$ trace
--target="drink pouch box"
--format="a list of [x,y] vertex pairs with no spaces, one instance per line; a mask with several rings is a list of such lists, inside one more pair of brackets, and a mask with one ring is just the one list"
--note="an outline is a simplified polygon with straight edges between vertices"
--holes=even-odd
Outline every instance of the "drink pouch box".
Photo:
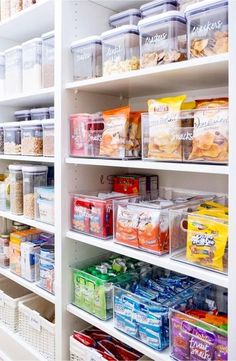
[[146,182],[146,177],[141,175],[119,175],[121,176],[116,176],[114,177],[114,181],[113,190],[116,192],[128,194],[138,194],[142,197],[146,197],[146,187],[147,189]]

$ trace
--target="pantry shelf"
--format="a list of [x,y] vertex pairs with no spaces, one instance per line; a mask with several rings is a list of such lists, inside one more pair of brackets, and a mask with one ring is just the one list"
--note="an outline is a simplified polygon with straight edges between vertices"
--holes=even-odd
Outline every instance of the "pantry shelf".
[[16,95],[11,97],[0,98],[0,106],[22,107],[26,107],[28,108],[32,106],[33,107],[41,106],[52,105],[54,102],[54,88],[46,88],[35,92],[19,94]]
[[34,162],[41,163],[54,163],[54,157],[40,157],[30,156],[6,155],[2,155],[1,153],[0,157],[0,161],[1,160],[21,161]]
[[32,227],[35,227],[39,229],[47,232],[54,233],[55,231],[55,227],[52,225],[51,225],[34,220],[27,218],[21,215],[20,216],[18,215],[12,214],[11,212],[5,211],[0,211],[0,217],[2,217],[21,223],[26,224]]
[[183,62],[168,64],[157,67],[143,69],[126,73],[86,80],[67,83],[66,88],[79,91],[90,92],[117,96],[132,97],[143,96],[153,94],[169,92],[171,87],[172,92],[178,91],[179,92],[189,90],[227,86],[228,78],[228,54],[214,56],[189,60]]
[[170,361],[171,359],[169,355],[169,351],[168,349],[162,352],[158,352],[135,339],[130,337],[116,329],[114,326],[113,320],[107,321],[103,321],[84,311],[76,307],[71,304],[67,305],[67,311],[71,313],[94,326],[97,327],[106,332],[110,335],[127,344],[145,355],[153,360],[158,361]]

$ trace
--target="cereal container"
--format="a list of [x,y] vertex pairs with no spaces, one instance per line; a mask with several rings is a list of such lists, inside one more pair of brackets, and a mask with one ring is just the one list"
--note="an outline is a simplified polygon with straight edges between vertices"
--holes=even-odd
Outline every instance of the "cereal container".
[[8,234],[1,234],[0,237],[0,267],[6,268],[9,267],[9,249],[10,235]]
[[47,177],[48,167],[46,166],[23,166],[22,170],[23,172],[23,204],[24,216],[31,219],[34,219],[35,215],[35,187],[47,186]]
[[23,92],[31,92],[40,89],[42,86],[42,38],[35,38],[31,40],[23,43],[22,45],[23,75]]
[[41,121],[25,121],[21,123],[21,154],[24,155],[42,156],[43,154],[43,133]]
[[111,27],[119,27],[125,25],[138,25],[138,23],[141,19],[141,11],[137,9],[129,9],[113,15],[109,18],[109,23]]
[[15,15],[16,14],[22,10],[22,0],[10,0],[11,2],[11,16]]
[[49,32],[42,35],[42,88],[46,88],[54,86],[54,52],[55,40],[54,31],[50,32]]
[[36,3],[36,0],[23,0],[23,9],[25,9]]
[[36,109],[31,109],[31,120],[40,120],[49,119],[49,108],[34,108]]
[[173,0],[154,0],[154,1],[146,3],[140,7],[142,18],[145,18],[150,16],[157,15],[164,13],[168,11],[177,10],[177,1]]
[[73,56],[73,67],[74,65],[73,76],[74,80],[79,80],[99,77],[102,76],[102,45],[101,38],[97,36],[94,36],[86,38],[73,42],[71,45],[71,49]]
[[22,92],[22,47],[20,46],[15,46],[5,51],[5,89],[6,95],[13,96],[11,95],[16,94]]
[[2,127],[0,127],[0,154],[3,154],[4,152],[4,128]]
[[23,181],[22,166],[20,165],[9,165],[10,181],[10,211],[14,214],[18,215],[22,215],[23,213]]
[[140,39],[141,65],[142,68],[157,66],[157,65],[170,63],[185,60],[187,56],[186,41],[186,20],[179,11],[171,11],[169,12],[154,16],[144,19],[139,22]]
[[21,111],[16,111],[14,114],[15,120],[18,121],[24,121],[31,120],[31,115],[30,110],[19,110]]
[[4,131],[4,154],[16,154],[20,155],[21,153],[21,132],[19,123],[15,122],[10,122],[12,123],[2,123],[2,124]]
[[103,76],[139,69],[139,58],[140,54],[139,49],[139,32],[137,26],[133,25],[124,25],[124,26],[114,29],[102,33],[103,53]]
[[52,157],[54,156],[54,121],[52,120],[45,120],[42,122],[43,130],[43,156],[47,156]]
[[185,15],[187,19],[188,39],[188,58],[193,58],[214,55],[228,52],[228,0],[207,0],[203,2],[188,6],[185,11]]
[[0,98],[4,97],[5,93],[5,55],[4,53],[0,53]]
[[4,21],[8,19],[9,18],[11,14],[10,15],[11,9],[11,0],[1,0],[1,21]]

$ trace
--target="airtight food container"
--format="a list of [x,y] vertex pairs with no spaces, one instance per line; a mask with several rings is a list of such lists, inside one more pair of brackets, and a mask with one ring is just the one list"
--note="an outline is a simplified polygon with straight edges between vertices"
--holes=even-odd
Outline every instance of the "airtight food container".
[[22,51],[23,69],[23,92],[30,92],[38,90],[42,87],[42,38],[34,38],[22,44],[22,48],[23,52]]
[[22,92],[22,46],[15,46],[5,51],[5,89],[6,95],[13,96],[11,95],[16,94]]
[[119,27],[125,25],[137,25],[138,23],[141,19],[141,11],[137,9],[128,9],[128,10],[120,12],[111,16],[109,19],[109,23],[111,27]]
[[43,133],[41,121],[34,121],[30,120],[32,121],[26,121],[22,123],[21,124],[21,154],[23,155],[42,156],[43,154]]
[[34,109],[31,109],[31,120],[40,120],[49,119],[49,108],[38,108]]
[[54,120],[45,120],[42,122],[43,130],[43,156],[47,156],[51,157],[54,156]]
[[178,5],[176,0],[156,0],[149,2],[141,6],[140,9],[142,17],[143,18],[164,13],[168,11],[177,10],[177,5]]
[[54,86],[54,59],[55,39],[55,35],[54,31],[52,31],[42,35],[42,88],[46,88]]
[[21,111],[16,111],[14,114],[15,120],[18,121],[24,121],[31,120],[31,114],[30,110],[19,110]]
[[18,122],[13,122],[9,123],[2,123],[2,124],[4,131],[4,154],[20,155],[21,153],[21,131],[20,126]]

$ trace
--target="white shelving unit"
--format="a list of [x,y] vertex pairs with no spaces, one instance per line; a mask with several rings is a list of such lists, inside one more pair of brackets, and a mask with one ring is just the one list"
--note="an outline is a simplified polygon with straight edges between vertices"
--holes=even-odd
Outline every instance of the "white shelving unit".
[[[69,337],[74,329],[81,329],[88,323],[96,326],[132,346],[154,360],[170,360],[169,351],[158,353],[115,329],[112,321],[102,321],[72,305],[72,283],[70,265],[93,257],[102,253],[106,250],[139,259],[164,268],[177,271],[228,288],[229,312],[229,361],[236,360],[235,336],[236,332],[236,294],[235,271],[236,249],[235,243],[236,233],[236,159],[235,152],[236,126],[235,118],[236,108],[235,94],[236,65],[236,38],[235,25],[236,1],[230,0],[230,22],[229,26],[230,42],[230,54],[198,59],[124,74],[73,83],[70,47],[71,42],[82,37],[97,34],[108,29],[108,18],[114,12],[141,5],[144,0],[45,0],[0,25],[0,48],[5,49],[10,46],[32,38],[52,29],[55,23],[55,89],[46,89],[33,94],[25,94],[12,98],[0,99],[0,121],[4,121],[13,111],[29,106],[37,106],[55,103],[55,132],[56,146],[55,159],[36,158],[37,163],[55,163],[55,227],[16,217],[1,211],[0,216],[26,223],[50,232],[55,232],[55,272],[56,276],[55,287],[55,297],[42,291],[35,285],[30,284],[6,270],[0,271],[5,276],[10,278],[43,297],[55,303],[56,321],[56,360],[67,360],[69,353]],[[131,173],[136,170],[143,174],[152,172],[159,175],[161,185],[224,193],[229,192],[230,208],[229,271],[228,276],[182,263],[174,261],[168,255],[161,257],[149,254],[107,241],[103,241],[70,231],[69,212],[69,193],[74,191],[104,189],[108,186],[107,176],[125,171]],[[230,95],[230,161],[228,166],[187,164],[157,162],[125,161],[97,159],[97,160],[73,158],[69,156],[69,115],[78,112],[93,112],[123,105],[130,104],[134,110],[146,107],[146,100],[151,97],[161,97],[165,95],[179,94],[183,92],[194,98],[207,96]],[[32,352],[23,342],[19,342],[23,355],[12,355],[12,343],[16,338],[0,327],[0,349],[9,359],[16,360],[40,359],[35,352],[32,358]],[[35,162],[31,157],[19,157],[0,156],[1,168],[13,161]]]

